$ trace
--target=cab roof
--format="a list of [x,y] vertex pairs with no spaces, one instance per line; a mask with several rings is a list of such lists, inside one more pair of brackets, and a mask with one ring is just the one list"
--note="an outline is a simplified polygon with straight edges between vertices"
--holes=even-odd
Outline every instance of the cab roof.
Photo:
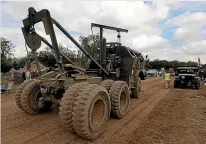
[[199,69],[196,67],[179,67],[176,69]]

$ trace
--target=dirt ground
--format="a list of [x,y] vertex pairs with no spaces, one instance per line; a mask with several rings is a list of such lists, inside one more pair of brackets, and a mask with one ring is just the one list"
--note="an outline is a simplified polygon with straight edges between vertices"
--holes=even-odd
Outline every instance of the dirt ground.
[[12,92],[1,96],[1,124],[2,144],[19,144],[30,143],[47,144],[45,143],[54,144],[66,144],[64,143],[73,144],[103,144],[101,143],[110,144],[123,144],[130,143],[135,144],[168,143],[179,143],[183,144],[187,143],[196,144],[201,144],[206,143],[206,91],[185,89],[164,89],[164,82],[162,78],[151,78],[144,81],[139,99],[131,99],[130,109],[127,115],[122,119],[110,119],[106,130],[102,136],[92,142],[84,140],[78,136],[67,131],[60,123],[58,115],[58,110],[55,108],[48,114],[33,116],[26,114],[17,107],[14,100],[14,93]]

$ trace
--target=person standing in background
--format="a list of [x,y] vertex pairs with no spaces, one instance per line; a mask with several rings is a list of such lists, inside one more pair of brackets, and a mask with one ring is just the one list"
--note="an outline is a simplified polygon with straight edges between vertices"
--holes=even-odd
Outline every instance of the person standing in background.
[[26,80],[32,79],[31,78],[31,66],[28,66],[27,69],[26,73],[25,71]]
[[171,74],[170,75],[169,70],[166,70],[164,76],[163,75],[165,82],[165,88],[170,88]]

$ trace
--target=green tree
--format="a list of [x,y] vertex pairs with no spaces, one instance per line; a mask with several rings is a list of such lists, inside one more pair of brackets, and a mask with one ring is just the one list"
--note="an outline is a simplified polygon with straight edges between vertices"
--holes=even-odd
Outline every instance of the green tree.
[[145,69],[147,70],[151,68],[152,68],[150,61],[150,59],[149,58],[145,60]]
[[67,57],[71,59],[71,60],[75,60],[74,59],[76,56],[75,52],[71,50],[67,47],[65,47],[61,44],[59,44],[59,48],[61,53],[62,54]]
[[13,56],[14,49],[15,47],[11,41],[5,38],[1,37],[0,40],[1,38],[1,71],[4,72],[8,72],[12,67],[13,60],[14,54]]
[[80,38],[81,45],[85,50],[93,56],[94,56],[94,55],[97,51],[98,48],[100,48],[100,37],[97,33],[97,35],[88,35],[87,37],[81,36],[80,36],[79,40]]
[[56,60],[54,55],[51,51],[43,50],[45,51],[40,51],[38,57],[39,62],[43,64],[44,66],[51,67],[55,65],[56,64]]
[[25,67],[28,62],[28,60],[27,56],[23,56],[25,57],[21,57],[16,60],[19,67],[20,68],[21,68]]
[[[96,35],[89,35],[85,37],[84,36],[80,36],[79,39],[80,42],[82,47],[93,57],[95,56],[95,53],[98,53],[98,49],[100,48],[100,37],[97,33]],[[78,54],[77,58],[78,57],[79,57],[81,61],[83,67],[84,65],[85,67],[85,63],[86,63],[88,59],[79,49]]]
[[195,62],[190,61],[186,62],[176,61],[178,60],[173,61],[161,60],[156,59],[152,61],[150,61],[151,68],[154,69],[158,69],[162,68],[162,67],[167,69],[172,68],[174,68],[182,66],[197,66],[197,63]]
[[[38,60],[44,65],[48,67],[52,67],[55,66],[56,62],[55,56],[53,50],[48,47],[46,47],[45,50],[39,52],[38,56]],[[65,47],[61,44],[59,44],[59,49],[62,54],[68,58],[72,60],[74,60],[76,57],[76,55],[74,51],[68,50],[70,49]],[[66,62],[63,58],[63,62],[65,63]]]

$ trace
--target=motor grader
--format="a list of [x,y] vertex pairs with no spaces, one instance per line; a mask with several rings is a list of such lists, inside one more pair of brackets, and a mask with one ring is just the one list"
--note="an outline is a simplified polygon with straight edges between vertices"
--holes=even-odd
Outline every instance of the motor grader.
[[[52,49],[53,49],[58,67],[57,69],[52,69],[41,75],[38,78],[24,81],[17,90],[16,95],[16,103],[19,108],[29,114],[35,115],[47,112],[50,110],[53,104],[57,104],[59,107],[59,117],[64,127],[84,138],[89,140],[93,140],[99,137],[105,130],[110,116],[118,118],[122,118],[126,115],[129,108],[130,101],[130,97],[138,98],[141,87],[141,81],[145,78],[142,70],[144,66],[144,57],[139,53],[134,51],[128,47],[122,46],[120,42],[106,42],[106,38],[103,38],[103,29],[113,30],[118,32],[118,38],[120,38],[120,32],[128,32],[128,30],[119,28],[92,23],[91,27],[98,27],[100,30],[100,46],[98,59],[94,59],[56,20],[51,17],[50,13],[46,8],[38,12],[33,8],[31,6],[28,10],[29,13],[27,18],[23,19],[23,25],[22,30],[26,43],[33,53],[40,74],[42,72],[38,67],[38,62],[37,57],[35,54],[36,50],[40,48],[42,41]],[[55,25],[90,59],[87,70],[76,65],[66,57],[61,54],[58,45],[53,25]],[[43,22],[46,34],[50,36],[52,44],[35,32],[34,25],[39,22]],[[62,58],[66,59],[67,63],[62,63]]]

